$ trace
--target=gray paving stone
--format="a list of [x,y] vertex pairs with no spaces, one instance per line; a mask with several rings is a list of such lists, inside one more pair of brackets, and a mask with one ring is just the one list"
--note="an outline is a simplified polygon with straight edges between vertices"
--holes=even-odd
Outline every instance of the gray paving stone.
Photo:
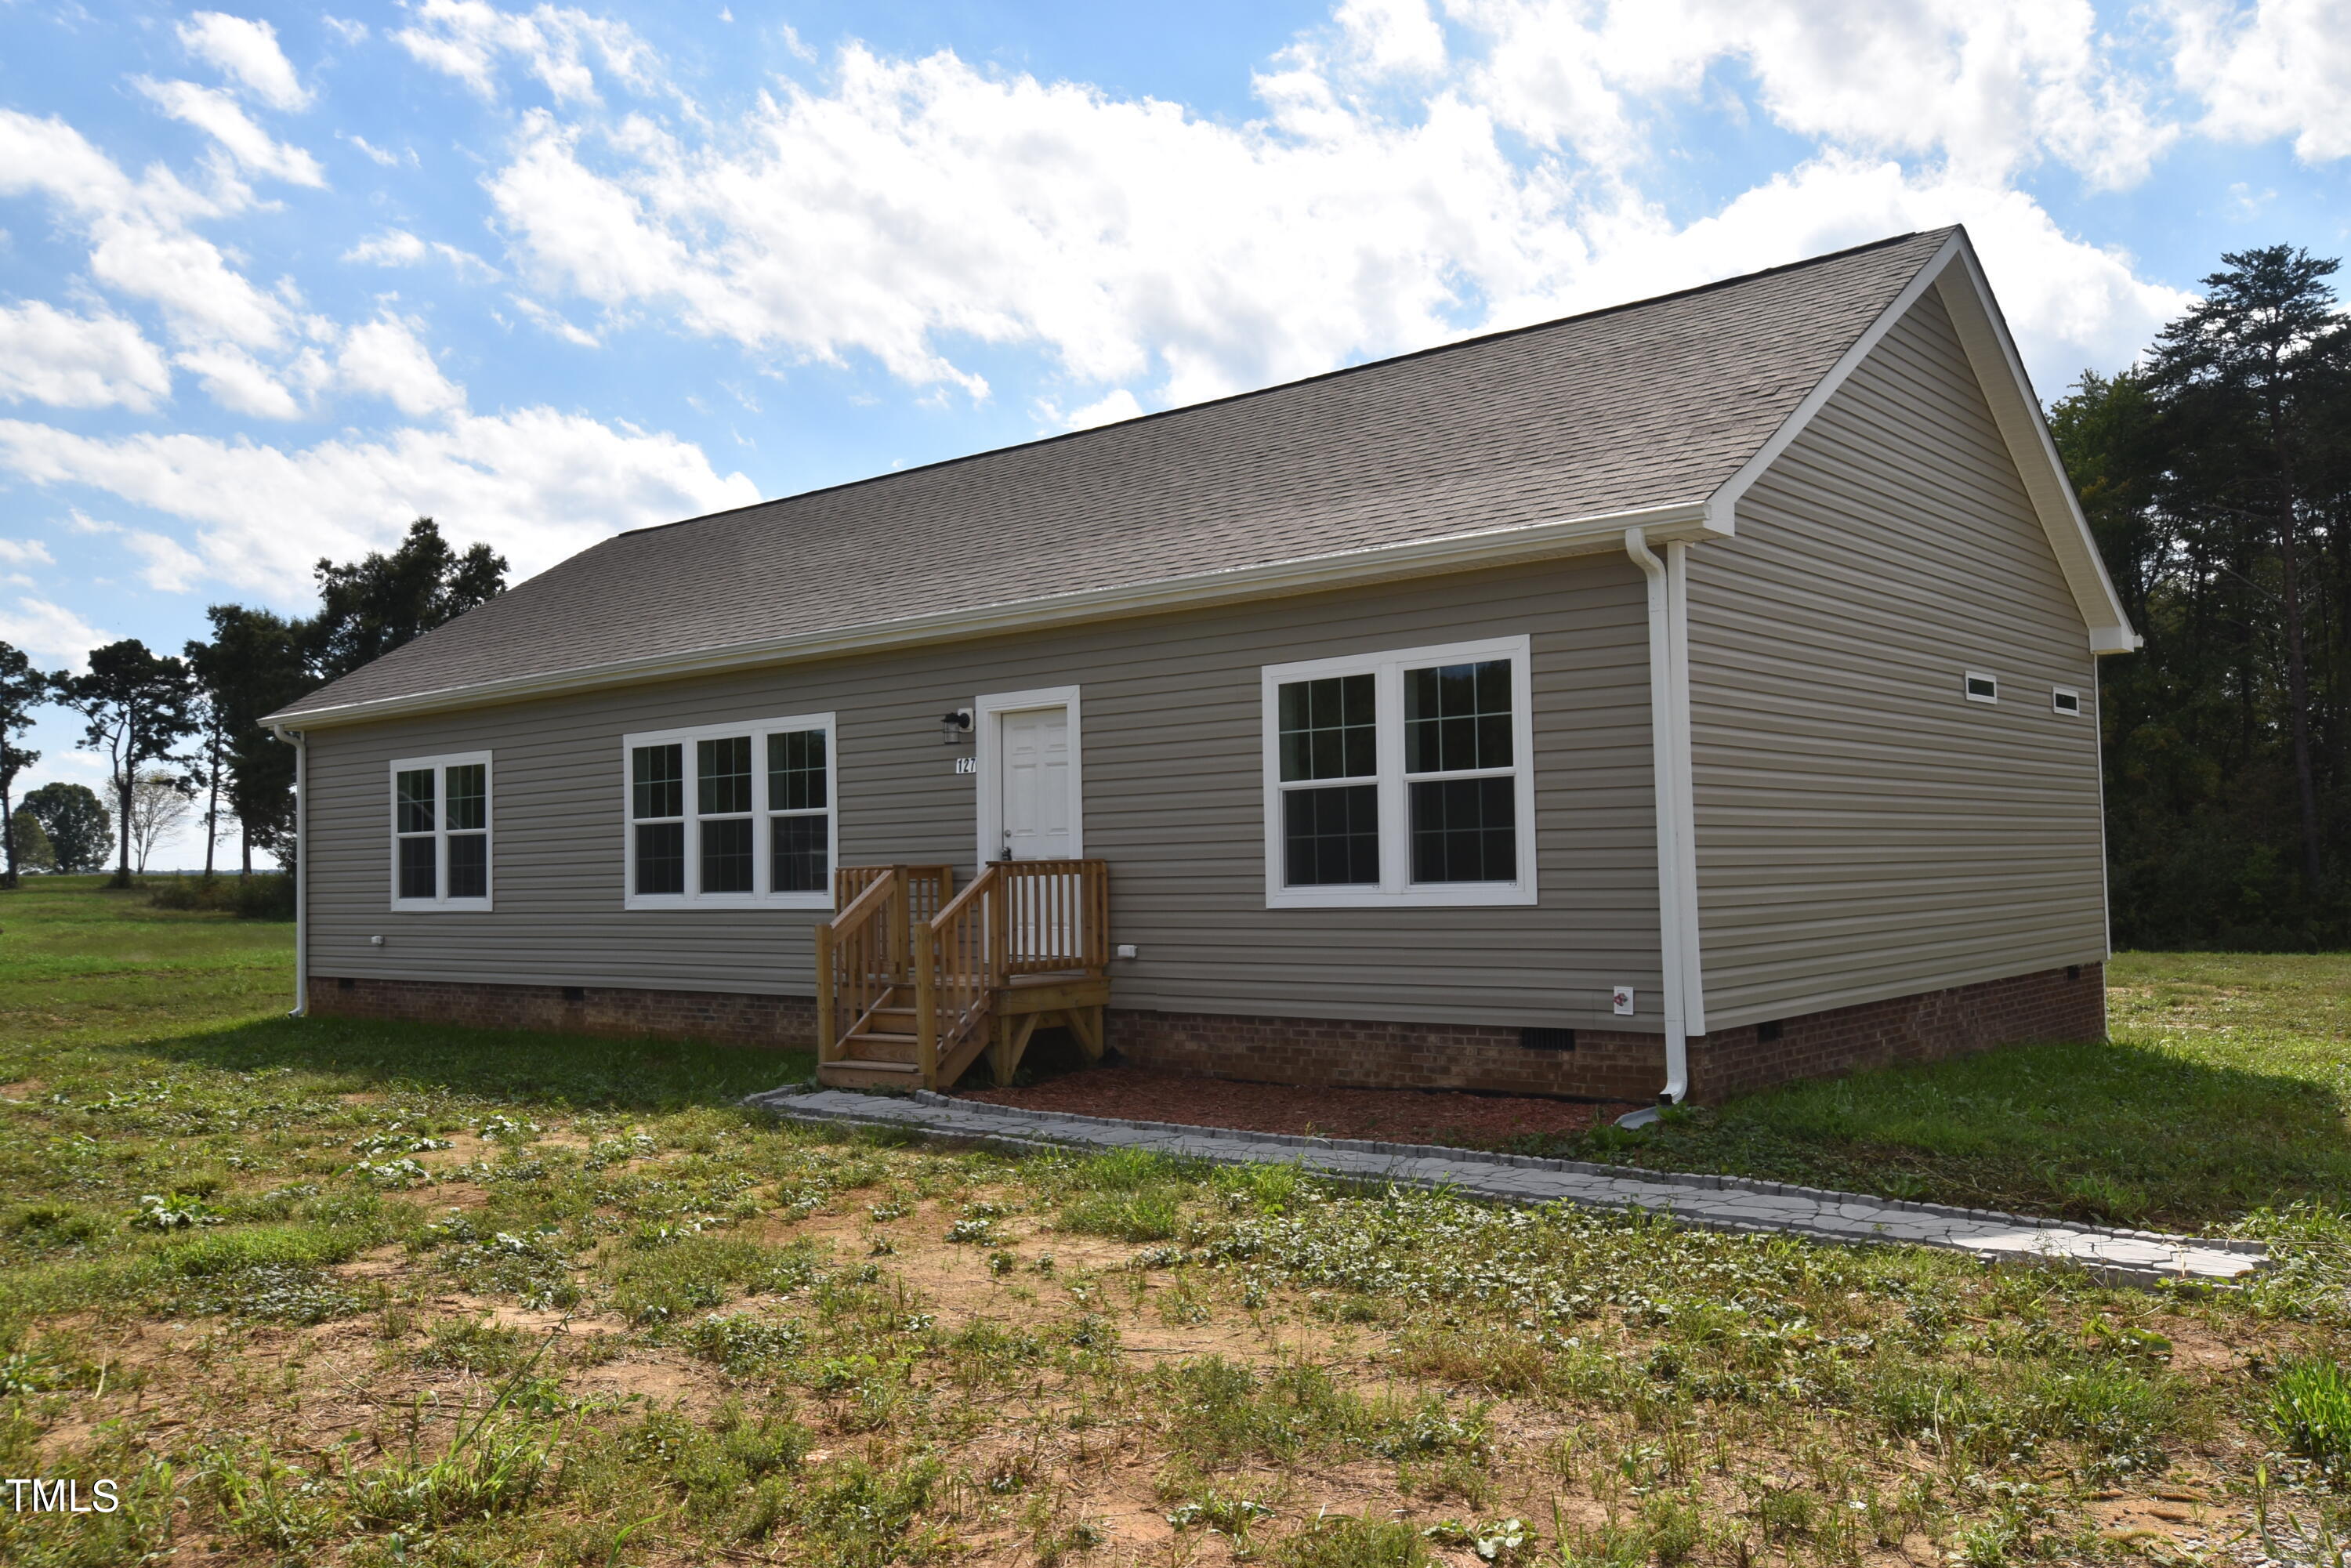
[[912,1127],[939,1137],[980,1142],[1021,1151],[1071,1147],[1141,1147],[1217,1163],[1290,1163],[1342,1179],[1458,1190],[1465,1195],[1516,1203],[1563,1202],[1610,1209],[1640,1208],[1667,1212],[1687,1223],[1741,1232],[1774,1231],[1825,1241],[1926,1245],[1991,1258],[2072,1261],[2114,1282],[2144,1284],[2172,1278],[2222,1283],[2245,1278],[2269,1260],[2261,1243],[2068,1225],[2060,1221],[1707,1175],[1655,1172],[1434,1146],[1325,1139],[1027,1111],[921,1092],[906,1098],[822,1090],[789,1090],[749,1096],[745,1103],[792,1121]]

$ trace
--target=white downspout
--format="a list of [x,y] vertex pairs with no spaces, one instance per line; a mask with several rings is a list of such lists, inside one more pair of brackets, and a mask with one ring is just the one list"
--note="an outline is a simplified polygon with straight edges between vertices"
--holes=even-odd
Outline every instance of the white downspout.
[[[1635,528],[1625,533],[1626,553],[1646,578],[1646,586],[1656,829],[1658,877],[1661,993],[1666,1035],[1667,1082],[1660,1092],[1660,1103],[1680,1103],[1687,1092],[1687,1029],[1685,1012],[1681,859],[1679,841],[1683,819],[1675,740],[1678,704],[1675,701],[1675,664],[1671,587],[1667,565],[1648,548],[1642,529]],[[1622,1122],[1637,1126],[1656,1118],[1655,1109],[1635,1112]]]
[[308,1016],[308,911],[307,883],[310,859],[307,837],[307,733],[273,726],[273,733],[280,741],[293,746],[297,753],[294,892],[296,905],[296,951],[295,1003],[289,1017]]
[[1708,1031],[1705,1009],[1698,888],[1688,645],[1687,560],[1690,542],[1676,539],[1666,547],[1669,601],[1671,701],[1673,711],[1670,765],[1675,776],[1677,812],[1676,824],[1677,908],[1681,927],[1681,988],[1686,1037],[1703,1037]]

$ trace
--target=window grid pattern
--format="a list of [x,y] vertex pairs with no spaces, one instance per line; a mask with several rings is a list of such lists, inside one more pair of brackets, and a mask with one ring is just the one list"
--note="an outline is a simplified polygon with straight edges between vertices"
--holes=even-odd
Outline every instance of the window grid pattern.
[[[1309,781],[1374,779],[1377,772],[1375,680],[1364,673],[1284,684],[1278,688],[1280,776],[1285,786]],[[1378,884],[1381,873],[1376,783],[1285,789],[1282,799],[1284,881],[1294,887]]]
[[487,909],[490,896],[489,769],[487,761],[463,757],[413,759],[392,765],[392,902],[394,908],[413,911]]
[[810,908],[829,904],[832,855],[830,716],[763,722],[702,732],[628,738],[629,904],[648,908],[710,899],[722,904],[777,901]]
[[1535,894],[1529,837],[1532,787],[1528,760],[1527,641],[1522,638],[1268,668],[1266,672],[1269,902],[1316,904],[1531,903]]

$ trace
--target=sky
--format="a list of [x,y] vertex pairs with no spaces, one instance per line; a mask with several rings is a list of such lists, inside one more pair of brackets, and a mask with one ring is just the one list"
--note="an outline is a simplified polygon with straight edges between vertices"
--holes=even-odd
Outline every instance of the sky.
[[[1824,0],[1196,0],[1165,6],[978,0],[503,6],[486,0],[208,8],[0,0],[0,637],[57,669],[121,636],[176,651],[221,601],[308,612],[314,563],[389,547],[422,514],[460,545],[486,539],[525,578],[608,534],[1235,392],[1956,222],[1969,226],[2043,397],[2129,364],[2230,250],[2284,242],[2333,256],[2351,249],[2351,16],[2334,1]],[[105,777],[67,715],[49,712],[25,785]],[[183,835],[155,863],[201,861]]]

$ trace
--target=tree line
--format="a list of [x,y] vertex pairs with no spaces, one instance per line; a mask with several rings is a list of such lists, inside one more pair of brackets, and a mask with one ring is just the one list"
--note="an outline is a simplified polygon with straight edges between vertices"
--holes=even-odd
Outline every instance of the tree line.
[[2330,280],[2340,263],[2282,246],[2225,255],[2200,300],[2164,329],[2136,367],[2107,378],[2086,373],[2050,412],[2053,434],[2118,591],[2146,643],[2139,653],[2103,662],[2102,727],[2112,922],[2118,946],[2318,949],[2351,944],[2343,830],[2351,793],[2351,337]]
[[[159,653],[134,638],[90,650],[83,674],[40,670],[22,651],[0,641],[0,885],[16,887],[24,869],[93,872],[113,859],[115,885],[129,886],[150,845],[199,801],[205,837],[204,875],[211,878],[224,824],[237,827],[242,871],[249,874],[256,848],[290,868],[294,859],[294,754],[260,720],[313,688],[357,668],[504,591],[507,562],[484,544],[453,550],[431,517],[417,518],[398,548],[340,565],[321,558],[314,569],[321,605],[310,618],[291,618],[238,604],[209,607],[210,638],[189,641],[178,654]],[[41,755],[22,744],[36,711],[53,705],[72,711],[84,727],[78,747],[104,758],[109,772],[108,800],[82,785],[53,782],[14,800],[16,781]]]

